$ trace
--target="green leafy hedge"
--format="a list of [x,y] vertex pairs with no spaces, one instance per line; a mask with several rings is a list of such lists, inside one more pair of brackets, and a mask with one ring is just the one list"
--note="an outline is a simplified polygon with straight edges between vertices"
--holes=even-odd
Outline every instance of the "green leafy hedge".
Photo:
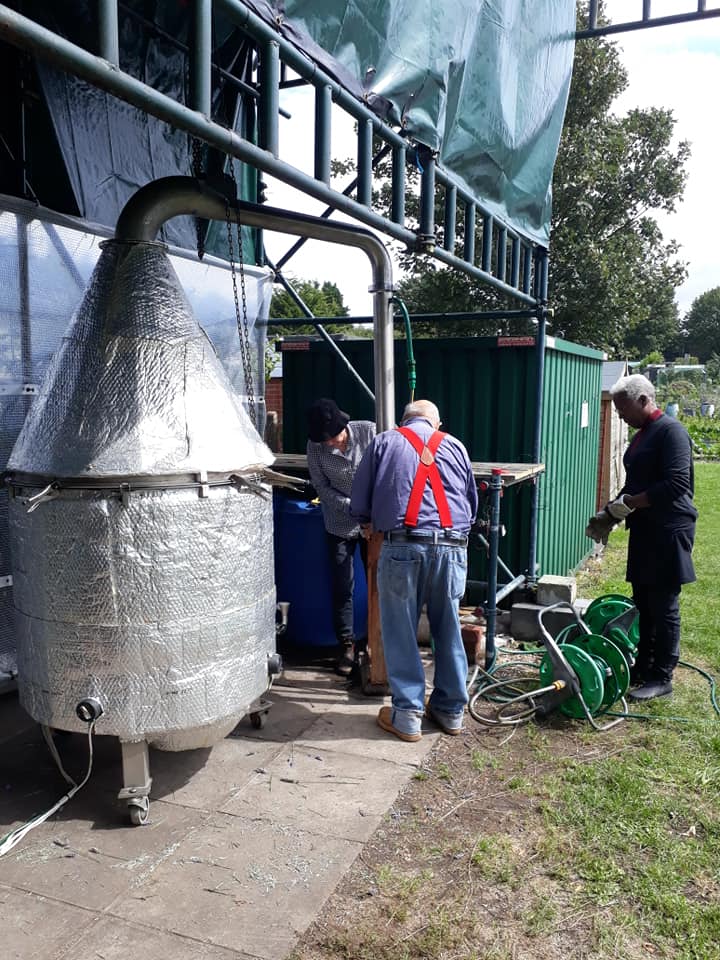
[[680,416],[679,418],[688,431],[693,442],[696,456],[706,459],[720,459],[720,419],[701,417]]

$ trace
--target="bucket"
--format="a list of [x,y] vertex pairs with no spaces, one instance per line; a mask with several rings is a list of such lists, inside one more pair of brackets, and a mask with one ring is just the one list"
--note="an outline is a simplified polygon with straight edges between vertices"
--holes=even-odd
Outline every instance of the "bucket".
[[[297,646],[335,646],[336,642],[332,618],[331,574],[321,505],[291,499],[276,492],[274,499],[274,522],[275,573],[277,601],[290,603],[284,642]],[[364,636],[367,629],[367,583],[359,547],[354,555],[354,633],[356,637]]]
[[711,418],[714,417],[715,407],[714,403],[707,402],[703,402],[700,406],[700,415],[703,417],[707,417]]

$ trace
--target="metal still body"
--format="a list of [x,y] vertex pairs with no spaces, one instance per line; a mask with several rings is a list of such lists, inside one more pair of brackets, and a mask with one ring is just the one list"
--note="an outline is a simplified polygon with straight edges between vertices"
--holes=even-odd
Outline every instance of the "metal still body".
[[84,729],[75,708],[85,698],[98,699],[104,710],[96,731],[121,738],[126,785],[120,795],[134,808],[133,822],[143,822],[150,785],[146,743],[173,750],[207,746],[226,735],[268,685],[268,661],[276,648],[271,499],[260,477],[274,457],[258,436],[208,340],[195,321],[163,244],[112,240],[106,244],[81,305],[25,423],[9,461],[11,543],[18,650],[18,684],[22,704],[41,725],[68,730]]

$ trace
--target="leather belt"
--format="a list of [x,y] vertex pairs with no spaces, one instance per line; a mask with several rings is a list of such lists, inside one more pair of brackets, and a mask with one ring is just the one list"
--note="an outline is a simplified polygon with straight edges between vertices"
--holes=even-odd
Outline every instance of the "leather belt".
[[434,544],[447,544],[460,547],[468,545],[468,536],[452,530],[420,529],[418,530],[392,530],[384,533],[384,540],[391,543],[406,542],[416,542]]

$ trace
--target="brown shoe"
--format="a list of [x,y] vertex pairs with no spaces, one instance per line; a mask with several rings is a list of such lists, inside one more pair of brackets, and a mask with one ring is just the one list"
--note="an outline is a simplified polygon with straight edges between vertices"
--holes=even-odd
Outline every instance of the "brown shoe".
[[377,723],[385,731],[393,734],[401,740],[407,742],[417,742],[421,740],[422,736],[421,732],[413,733],[405,733],[397,729],[392,722],[392,707],[388,706],[384,706],[380,708],[377,717]]
[[451,726],[443,720],[442,716],[438,715],[432,708],[428,701],[426,703],[425,712],[425,716],[430,720],[445,734],[449,736],[457,736],[464,732],[462,724],[462,718],[459,726]]

